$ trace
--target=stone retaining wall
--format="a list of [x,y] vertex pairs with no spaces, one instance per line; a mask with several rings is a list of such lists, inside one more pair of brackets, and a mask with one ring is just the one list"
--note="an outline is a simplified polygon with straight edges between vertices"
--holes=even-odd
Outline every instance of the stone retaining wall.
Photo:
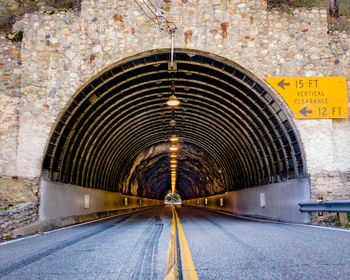
[[7,238],[11,238],[11,232],[17,229],[27,225],[36,221],[39,217],[38,212],[38,204],[30,203],[22,203],[9,210],[5,211],[0,211],[0,238],[6,239]]

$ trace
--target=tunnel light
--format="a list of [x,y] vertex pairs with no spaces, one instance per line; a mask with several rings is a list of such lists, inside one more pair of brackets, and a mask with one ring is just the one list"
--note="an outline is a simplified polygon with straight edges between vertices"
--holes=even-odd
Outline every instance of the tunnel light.
[[176,142],[180,139],[174,135],[170,138],[171,143],[172,142]]
[[179,149],[175,146],[172,146],[169,148],[171,152],[172,150],[173,152],[178,150]]
[[168,106],[173,106],[171,107],[178,106],[180,103],[178,99],[177,99],[175,95],[171,95],[167,102]]
[[172,169],[173,168],[176,168],[176,164],[171,164]]
[[175,154],[171,154],[170,157],[172,158],[176,158],[178,156]]
[[175,160],[171,160],[170,163],[172,163],[176,164],[178,162]]

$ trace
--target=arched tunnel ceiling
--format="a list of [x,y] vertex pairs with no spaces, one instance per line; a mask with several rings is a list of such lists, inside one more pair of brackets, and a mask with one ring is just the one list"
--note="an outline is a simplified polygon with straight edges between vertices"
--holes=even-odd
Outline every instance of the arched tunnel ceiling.
[[[291,121],[272,93],[258,80],[238,66],[212,55],[182,50],[175,50],[176,72],[170,73],[168,69],[169,49],[132,57],[111,67],[95,78],[78,92],[56,125],[48,145],[43,166],[44,172],[51,180],[88,187],[162,199],[170,187],[170,167],[164,169],[164,163],[169,161],[167,151],[161,152],[152,158],[152,165],[142,163],[148,168],[135,168],[135,162],[139,155],[168,143],[172,130],[168,122],[174,117],[176,121],[176,134],[180,137],[184,150],[179,152],[182,158],[187,159],[188,168],[179,169],[177,184],[183,198],[187,198],[234,190],[301,177],[305,175],[304,158],[298,137]],[[175,80],[175,93],[181,103],[173,117],[172,110],[165,104],[171,94],[171,80]],[[190,173],[196,170],[193,166],[197,160],[202,168],[215,165],[207,175],[210,180],[201,180],[200,174],[193,177]],[[125,186],[125,181],[134,176],[138,177],[137,192],[133,186]],[[215,176],[221,177],[220,182],[209,188],[205,187]],[[205,156],[201,159],[191,155],[191,150],[201,150]],[[138,176],[131,173],[138,169]],[[196,182],[187,179],[196,178]],[[202,162],[209,159],[206,165]],[[182,161],[184,167],[186,162]]]

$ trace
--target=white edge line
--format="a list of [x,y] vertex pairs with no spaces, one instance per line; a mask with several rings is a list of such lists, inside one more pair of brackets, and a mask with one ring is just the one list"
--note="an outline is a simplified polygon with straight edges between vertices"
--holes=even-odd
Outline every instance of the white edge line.
[[137,210],[124,213],[121,213],[102,218],[95,220],[85,222],[68,226],[63,227],[56,229],[55,229],[41,233],[38,233],[33,235],[27,236],[12,240],[6,241],[5,241],[2,243],[0,243],[0,246],[2,246],[14,243],[20,241],[36,237],[37,236],[44,235],[60,231],[72,228],[81,226],[92,223],[97,222],[108,219],[128,214],[135,213],[145,210],[155,206],[150,206],[142,209],[139,209]]
[[210,211],[219,213],[230,216],[234,217],[238,217],[244,219],[262,222],[269,223],[273,223],[289,225],[296,226],[307,227],[324,229],[329,230],[339,231],[346,232],[350,233],[350,230],[348,229],[344,229],[327,227],[319,226],[315,225],[301,224],[294,223],[284,222],[269,220],[262,219],[244,216],[242,216],[231,213],[218,210],[207,208],[196,207],[196,208],[201,209],[209,210]]

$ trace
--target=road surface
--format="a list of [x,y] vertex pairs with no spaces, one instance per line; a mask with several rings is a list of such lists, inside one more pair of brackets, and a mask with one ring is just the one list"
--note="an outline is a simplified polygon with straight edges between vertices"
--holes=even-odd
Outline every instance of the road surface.
[[252,279],[325,279],[350,280],[350,231],[340,231],[307,226],[268,222],[245,219],[216,212],[187,207],[160,206],[141,211],[125,214],[102,220],[51,232],[0,245],[0,279],[143,279]]

